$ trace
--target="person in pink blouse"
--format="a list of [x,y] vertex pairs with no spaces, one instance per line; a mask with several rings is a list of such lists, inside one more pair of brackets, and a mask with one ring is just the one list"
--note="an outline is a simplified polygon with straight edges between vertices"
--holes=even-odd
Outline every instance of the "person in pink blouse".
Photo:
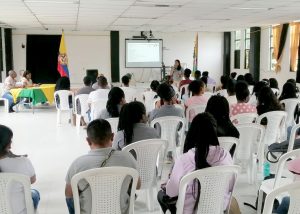
[[[203,81],[199,80],[194,80],[189,84],[188,89],[191,93],[192,91],[192,97],[186,100],[185,105],[186,110],[189,107],[193,105],[206,105],[208,100],[204,95],[203,97],[203,95],[205,91],[205,84]],[[189,119],[190,124],[195,116],[195,112],[192,110],[190,113],[189,118]]]
[[230,106],[230,116],[233,116],[238,114],[247,113],[257,113],[256,106],[255,106],[248,103],[250,97],[249,96],[250,94],[247,83],[244,81],[238,81],[236,85],[236,92],[237,104],[234,104]]
[[[182,155],[176,160],[168,181],[166,185],[166,194],[170,197],[176,197],[179,193],[179,186],[181,178],[191,172],[204,168],[223,165],[232,165],[233,161],[230,153],[219,146],[219,142],[217,137],[216,128],[217,125],[215,119],[208,113],[199,113],[193,120],[190,128],[187,134],[184,147],[184,154]],[[199,185],[192,182],[188,185],[185,198],[184,209],[184,214],[192,214],[196,210],[199,201],[200,191],[193,185]],[[234,183],[233,179],[228,185],[228,190],[226,195],[224,195],[224,211],[227,207],[230,200],[230,193]],[[166,211],[166,208],[160,199],[159,202],[164,212]],[[173,208],[171,213],[175,213]]]

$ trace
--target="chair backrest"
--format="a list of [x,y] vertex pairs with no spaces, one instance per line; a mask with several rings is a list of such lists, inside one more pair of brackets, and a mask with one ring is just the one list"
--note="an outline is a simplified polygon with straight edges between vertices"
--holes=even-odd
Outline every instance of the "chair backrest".
[[121,208],[120,195],[123,182],[126,177],[129,176],[132,178],[132,182],[130,199],[129,208],[129,213],[133,213],[134,207],[135,192],[137,184],[138,178],[138,171],[132,168],[122,167],[104,167],[84,171],[77,174],[71,179],[71,184],[73,193],[75,212],[76,214],[80,214],[80,205],[78,189],[78,184],[81,180],[85,179],[88,183],[90,187],[92,196],[92,206],[91,213],[104,214],[110,213],[121,214]]
[[150,112],[154,109],[153,107],[153,103],[155,99],[154,97],[158,94],[157,93],[152,91],[147,91],[143,93],[144,99],[144,103],[146,108],[146,112]]
[[264,205],[263,214],[272,214],[273,212],[273,210],[274,200],[278,197],[282,195],[289,195],[290,202],[289,205],[288,214],[299,214],[300,212],[300,202],[299,204],[300,198],[300,181],[298,181],[291,184],[285,185],[274,190],[267,195],[265,201]]
[[[81,95],[76,95],[75,98],[75,113],[78,115],[84,116],[89,109],[88,103],[88,99],[89,95],[87,94],[79,94]],[[80,112],[78,108],[78,107],[80,106]]]
[[213,213],[217,214],[224,213],[224,197],[227,193],[228,189],[232,193],[233,191],[238,172],[239,172],[240,168],[239,166],[216,166],[194,171],[188,174],[181,178],[179,189],[179,194],[177,204],[177,212],[175,213],[181,214],[183,213],[184,201],[186,193],[187,185],[191,183],[196,179],[200,182],[201,188],[200,198],[199,200],[197,214],[209,213]]
[[271,89],[276,97],[279,97],[280,96],[279,89],[275,88],[271,88]]
[[202,105],[192,105],[187,108],[186,113],[186,125],[187,129],[185,130],[188,130],[188,125],[189,121],[192,121],[193,119],[197,114],[205,112],[206,106],[206,104]]
[[214,93],[215,91],[215,84],[207,84],[207,86],[206,86],[209,92],[210,92]]
[[[73,92],[68,90],[59,90],[54,93],[55,102],[56,104],[56,108],[59,110],[65,111],[70,110],[69,100],[69,96],[72,96],[73,97]],[[58,102],[57,97],[59,100],[59,104],[58,106]],[[71,99],[73,100],[73,98]]]
[[166,140],[158,139],[147,139],[149,140],[144,140],[133,143],[128,145],[121,150],[129,152],[133,150],[135,151],[138,168],[139,174],[141,181],[141,189],[143,189],[151,187],[155,184],[156,176],[156,164],[159,152],[163,146],[167,147],[168,142]]
[[91,119],[93,120],[99,118],[100,116],[101,111],[106,108],[107,99],[98,99],[100,100],[96,100],[91,103]]
[[[218,137],[218,139],[220,146],[224,149],[228,151],[230,151],[230,149],[234,146],[232,145],[236,145],[236,147],[237,149],[239,145],[239,139],[234,137]],[[233,154],[233,158],[235,155],[236,154]],[[236,150],[235,148],[235,153],[236,151]]]
[[116,134],[118,130],[119,117],[115,118],[110,118],[106,119],[110,124],[112,131],[112,132]]
[[224,97],[228,97],[228,94],[226,89],[221,89],[223,90],[220,90],[214,93],[217,94],[218,94]]
[[300,124],[296,124],[298,125],[294,125],[291,130],[290,134],[289,143],[287,151],[288,152],[292,151],[294,147],[296,135],[298,135],[298,131],[300,127]]
[[248,88],[251,96],[252,92],[253,94],[253,90],[254,86],[252,85],[248,85]]
[[283,171],[286,163],[288,159],[293,159],[300,156],[300,149],[298,149],[286,153],[280,157],[278,162],[277,164],[275,178],[273,189],[277,188],[280,184],[280,179],[281,181]]
[[256,153],[260,154],[261,151],[263,153],[262,149],[260,149],[263,143],[263,139],[265,131],[265,127],[259,124],[249,123],[251,124],[240,124],[236,125],[236,127],[240,134],[239,139],[239,144],[235,152],[235,158],[237,161],[241,160],[248,161],[246,162],[252,161],[252,156],[255,152]]
[[205,96],[207,100],[209,100],[211,96],[212,97],[214,94],[211,92],[207,92],[207,91],[203,94],[204,98]]
[[1,193],[0,202],[0,213],[3,214],[13,214],[11,203],[10,193],[13,186],[13,185],[20,184],[23,186],[24,196],[25,199],[26,213],[34,213],[33,204],[31,195],[31,191],[30,186],[31,188],[30,178],[27,176],[19,174],[13,173],[0,173],[0,195]]
[[124,92],[125,96],[125,100],[128,102],[134,101],[136,97],[137,93],[137,90],[135,88],[125,87],[121,87],[121,88]]
[[242,124],[251,123],[255,122],[258,116],[256,113],[242,113],[240,114],[235,115],[231,117],[230,116],[230,120],[236,124]]
[[168,141],[169,143],[169,149],[176,148],[176,141],[178,128],[181,123],[181,128],[179,131],[179,143],[181,144],[183,140],[185,127],[185,119],[180,117],[174,116],[167,116],[165,117],[160,117],[153,120],[150,125],[151,127],[155,127],[155,124],[159,124],[161,129],[161,139],[164,139]]
[[280,142],[283,137],[281,133],[284,129],[285,132],[285,124],[287,116],[287,113],[283,111],[273,111],[262,114],[258,117],[256,121],[257,124],[261,124],[261,120],[264,118],[267,118],[267,124],[264,139],[264,144],[269,145],[276,142]]
[[189,84],[184,84],[186,85],[182,85],[179,90],[180,99],[182,99],[182,96],[186,94],[189,94],[190,93],[188,89]]
[[284,104],[285,110],[287,113],[286,125],[287,127],[295,125],[296,123],[295,124],[294,114],[297,107],[300,102],[300,100],[296,98],[289,98],[291,99],[286,99],[281,101],[281,102],[279,103]]

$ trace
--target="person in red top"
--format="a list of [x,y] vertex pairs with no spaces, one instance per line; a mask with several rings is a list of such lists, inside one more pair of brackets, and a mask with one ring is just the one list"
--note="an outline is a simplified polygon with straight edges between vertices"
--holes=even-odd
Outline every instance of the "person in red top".
[[[191,70],[187,68],[184,70],[184,77],[185,79],[180,81],[179,86],[179,90],[180,92],[180,88],[185,85],[189,84],[193,81],[191,79],[190,81]],[[184,88],[181,93],[180,97],[181,99],[183,94],[184,95],[186,93]]]

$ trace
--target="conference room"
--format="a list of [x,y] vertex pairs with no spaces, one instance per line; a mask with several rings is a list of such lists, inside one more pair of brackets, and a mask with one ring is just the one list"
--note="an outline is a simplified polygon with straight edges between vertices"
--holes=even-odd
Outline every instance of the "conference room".
[[298,180],[300,172],[299,106],[300,102],[300,0],[224,0],[220,1],[202,0],[0,0],[0,214],[37,213],[41,214],[138,213],[201,213],[205,214],[226,213],[239,214],[300,213],[300,184]]

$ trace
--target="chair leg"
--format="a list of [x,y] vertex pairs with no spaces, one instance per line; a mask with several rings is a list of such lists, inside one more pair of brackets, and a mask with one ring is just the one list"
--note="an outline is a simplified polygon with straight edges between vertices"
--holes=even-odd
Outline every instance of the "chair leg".
[[5,112],[9,113],[9,103],[7,99],[4,99]]
[[59,110],[57,110],[57,125],[60,125],[61,123],[61,111]]
[[263,193],[265,193],[261,190],[260,189],[258,195],[257,210],[257,214],[261,214],[262,207],[263,197]]
[[76,126],[78,134],[80,131],[80,125],[81,119],[81,115],[76,115]]
[[146,190],[147,192],[146,196],[147,198],[147,203],[148,211],[152,212],[153,210],[154,212],[154,200],[153,196],[154,198],[153,192],[153,188],[151,187]]

